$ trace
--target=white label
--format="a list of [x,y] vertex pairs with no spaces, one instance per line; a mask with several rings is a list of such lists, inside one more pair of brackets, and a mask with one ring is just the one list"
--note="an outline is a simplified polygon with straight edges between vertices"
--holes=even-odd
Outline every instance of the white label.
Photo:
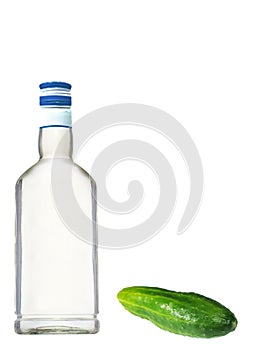
[[40,110],[40,127],[55,125],[71,127],[72,126],[72,122],[71,109],[61,108],[57,108],[41,107]]

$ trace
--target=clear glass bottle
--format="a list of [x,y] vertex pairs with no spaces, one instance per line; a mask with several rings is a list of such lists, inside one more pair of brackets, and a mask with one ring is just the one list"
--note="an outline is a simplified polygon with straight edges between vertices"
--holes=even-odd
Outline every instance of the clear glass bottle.
[[[39,161],[24,173],[18,180],[16,186],[16,281],[16,311],[15,332],[21,334],[60,333],[96,333],[99,329],[99,321],[97,320],[98,308],[97,273],[97,236],[96,213],[96,185],[88,173],[73,162],[72,157],[71,98],[70,93],[71,85],[63,82],[49,82],[40,85],[41,93],[40,101],[41,111],[41,125],[39,133]],[[56,184],[58,193],[63,194],[62,203],[69,201],[65,196],[65,178],[70,172],[72,168],[72,185],[80,207],[88,218],[90,223],[86,228],[87,242],[74,232],[71,227],[66,224],[65,219],[57,208],[52,186]],[[69,223],[75,220],[75,213],[72,206],[68,213]],[[52,178],[53,163],[55,171],[53,183]]]

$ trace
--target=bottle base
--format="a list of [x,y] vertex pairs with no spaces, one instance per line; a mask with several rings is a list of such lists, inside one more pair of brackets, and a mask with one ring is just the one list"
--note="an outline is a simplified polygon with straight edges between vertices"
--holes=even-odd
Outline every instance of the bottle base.
[[96,334],[99,330],[99,321],[95,318],[51,318],[25,318],[17,318],[14,325],[15,332],[18,334]]

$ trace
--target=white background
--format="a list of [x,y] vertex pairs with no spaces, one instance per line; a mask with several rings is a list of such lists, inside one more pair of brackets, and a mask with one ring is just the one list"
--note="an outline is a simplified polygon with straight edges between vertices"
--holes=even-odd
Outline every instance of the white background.
[[[254,348],[254,288],[251,284],[254,277],[254,173],[255,55],[254,45],[255,23],[255,6],[253,1],[183,1],[118,1],[25,1],[1,1],[0,17],[1,49],[0,83],[1,117],[1,199],[0,272],[1,276],[0,303],[0,345],[21,349],[70,348],[83,349],[109,347],[113,349],[157,348],[161,346],[176,349],[239,349],[245,344],[248,349]],[[176,172],[179,195],[175,213],[166,228],[150,241],[135,248],[117,251],[100,249],[100,312],[101,330],[97,335],[19,336],[13,332],[14,310],[14,184],[19,175],[37,159],[37,117],[38,83],[49,80],[66,80],[73,84],[74,120],[94,109],[115,103],[132,102],[148,104],[163,109],[175,117],[188,131],[197,145],[202,159],[205,177],[205,189],[201,210],[186,233],[177,237],[176,230],[188,196],[188,177],[185,167],[171,146],[164,148]],[[152,285],[174,290],[199,292],[222,302],[234,312],[239,322],[236,331],[224,337],[210,340],[195,339],[179,336],[163,331],[146,321],[133,316],[124,310],[116,298],[116,292],[129,285]],[[78,162],[87,169],[97,148],[83,149]],[[107,136],[97,134],[97,145],[104,147]],[[115,175],[115,187],[109,181],[109,191],[119,186]],[[147,130],[135,134],[145,135]]]

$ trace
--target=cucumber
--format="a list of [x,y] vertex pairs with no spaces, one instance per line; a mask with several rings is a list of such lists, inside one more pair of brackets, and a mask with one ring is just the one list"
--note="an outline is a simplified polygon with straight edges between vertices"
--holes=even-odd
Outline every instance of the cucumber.
[[154,287],[149,287],[135,286],[125,288],[118,293],[117,298],[124,308],[133,314],[142,318],[149,320],[160,328],[173,333],[198,338],[209,338],[223,336],[234,330],[237,325],[237,319],[231,311],[217,301],[195,293],[182,293]]

